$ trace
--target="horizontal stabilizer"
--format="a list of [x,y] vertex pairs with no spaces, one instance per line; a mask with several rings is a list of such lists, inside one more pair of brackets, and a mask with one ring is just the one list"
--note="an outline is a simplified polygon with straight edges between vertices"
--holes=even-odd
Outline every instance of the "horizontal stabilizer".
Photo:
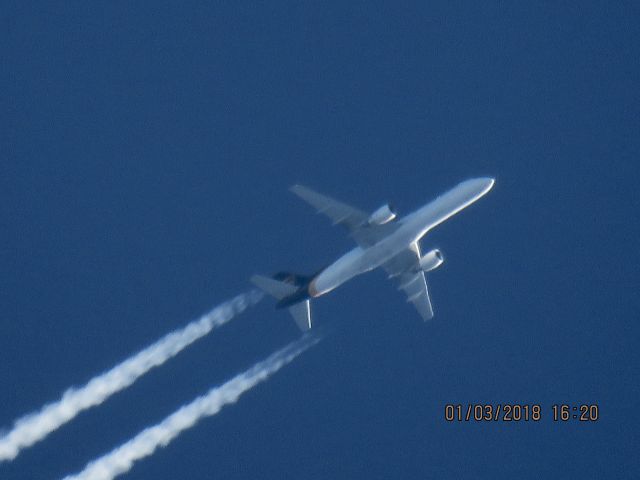
[[262,290],[279,300],[293,294],[297,291],[298,287],[289,283],[282,282],[274,279],[259,275],[253,275],[250,280],[255,285]]
[[309,299],[291,306],[288,310],[293,317],[297,325],[302,331],[308,331],[311,327],[310,302]]
[[[290,296],[296,293],[299,288],[295,285],[259,275],[253,275],[250,279],[252,283],[265,292],[279,300]],[[309,330],[311,326],[310,303],[308,299],[290,306],[288,309],[301,331]]]

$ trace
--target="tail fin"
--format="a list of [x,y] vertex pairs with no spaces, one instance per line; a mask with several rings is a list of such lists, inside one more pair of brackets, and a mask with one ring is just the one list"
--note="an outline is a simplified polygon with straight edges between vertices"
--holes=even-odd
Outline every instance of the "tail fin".
[[[262,290],[279,300],[292,295],[298,291],[298,287],[292,283],[288,283],[259,275],[253,275],[251,278],[252,283]],[[303,331],[309,330],[312,326],[310,311],[310,303],[308,299],[290,306],[288,309],[299,328]]]

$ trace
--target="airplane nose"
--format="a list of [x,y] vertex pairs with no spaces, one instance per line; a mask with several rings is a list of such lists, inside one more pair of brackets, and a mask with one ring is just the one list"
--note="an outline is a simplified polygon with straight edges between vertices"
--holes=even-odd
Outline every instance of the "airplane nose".
[[459,189],[460,188],[476,199],[485,194],[494,186],[495,180],[493,177],[476,177],[465,181],[459,184]]
[[477,185],[479,190],[483,192],[483,194],[489,191],[493,186],[495,182],[495,179],[491,177],[482,177],[476,179],[476,183]]

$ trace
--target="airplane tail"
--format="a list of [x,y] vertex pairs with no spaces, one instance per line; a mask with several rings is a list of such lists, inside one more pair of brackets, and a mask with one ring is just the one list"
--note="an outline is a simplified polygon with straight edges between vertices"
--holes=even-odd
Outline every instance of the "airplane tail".
[[274,274],[272,278],[286,283],[295,285],[297,287],[306,286],[313,278],[313,276],[307,276],[285,271],[281,271],[275,274]]
[[291,304],[287,301],[294,296],[298,297],[303,289],[306,291],[306,284],[309,280],[307,277],[288,273],[289,272],[279,272],[272,278],[254,274],[251,278],[251,282],[263,291],[277,299],[279,304],[285,304],[301,331],[305,331],[311,328],[310,302],[308,298],[301,297],[299,302]]

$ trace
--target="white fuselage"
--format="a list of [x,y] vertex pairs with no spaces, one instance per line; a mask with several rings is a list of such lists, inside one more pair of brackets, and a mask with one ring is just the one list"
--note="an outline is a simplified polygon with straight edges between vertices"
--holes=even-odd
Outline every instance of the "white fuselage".
[[398,229],[375,244],[365,248],[357,247],[346,253],[316,276],[309,284],[309,293],[313,298],[322,295],[334,289],[354,277],[360,274],[380,266],[409,247],[413,243],[422,238],[428,231],[477,200],[488,192],[492,187],[495,181],[491,178],[478,178],[465,181],[416,211],[399,220],[400,225]]

